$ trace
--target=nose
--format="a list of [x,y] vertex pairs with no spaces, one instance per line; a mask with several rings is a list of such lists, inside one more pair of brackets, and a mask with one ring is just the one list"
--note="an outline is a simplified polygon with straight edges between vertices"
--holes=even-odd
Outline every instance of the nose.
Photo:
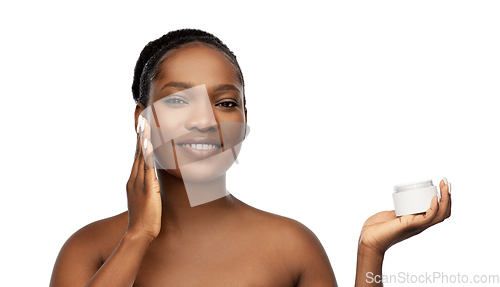
[[201,131],[217,130],[217,124],[210,100],[207,98],[201,99],[192,105],[193,108],[189,111],[189,115],[187,121],[186,119],[185,128],[188,130],[193,130],[197,129]]

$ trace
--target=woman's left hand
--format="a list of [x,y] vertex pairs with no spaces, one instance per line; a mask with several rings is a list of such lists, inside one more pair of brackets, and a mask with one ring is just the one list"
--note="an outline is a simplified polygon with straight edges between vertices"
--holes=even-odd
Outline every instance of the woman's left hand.
[[420,233],[429,227],[443,221],[451,215],[451,197],[450,184],[446,184],[443,179],[440,183],[441,200],[438,204],[438,199],[437,195],[432,199],[431,206],[424,214],[412,215],[405,215],[397,218],[394,210],[380,212],[372,216],[366,220],[363,226],[358,243],[360,248],[367,248],[381,255],[383,255],[388,248],[397,243]]

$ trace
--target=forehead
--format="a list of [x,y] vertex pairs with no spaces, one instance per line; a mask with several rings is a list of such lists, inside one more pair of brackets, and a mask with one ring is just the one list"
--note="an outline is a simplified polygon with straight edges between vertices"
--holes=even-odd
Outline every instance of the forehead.
[[191,43],[188,45],[174,50],[167,53],[158,69],[158,76],[154,83],[154,89],[161,87],[166,83],[171,82],[187,82],[191,83],[195,86],[205,84],[207,88],[223,84],[231,84],[235,85],[241,89],[241,84],[238,79],[237,75],[237,71],[235,67],[225,54],[216,49],[200,43]]

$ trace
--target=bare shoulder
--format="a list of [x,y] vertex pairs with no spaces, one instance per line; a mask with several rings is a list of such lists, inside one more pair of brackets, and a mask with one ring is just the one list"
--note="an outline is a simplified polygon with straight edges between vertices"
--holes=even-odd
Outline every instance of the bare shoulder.
[[293,219],[257,209],[247,205],[246,210],[249,226],[258,232],[258,238],[253,238],[264,243],[267,247],[266,249],[272,256],[281,258],[281,262],[285,262],[293,275],[294,281],[296,286],[337,286],[335,276],[329,259],[325,250],[320,241],[313,231],[299,221]]
[[322,255],[326,255],[320,241],[312,230],[297,220],[265,211],[246,205],[246,221],[250,222],[249,227],[258,230],[258,234],[268,239],[267,242],[276,246],[274,247],[283,250],[290,259],[300,265],[304,263],[304,258],[311,255],[311,251]]
[[127,229],[128,219],[128,210],[119,214],[99,220],[93,222],[83,227],[74,234],[75,235],[79,236],[93,246],[98,253],[103,257],[102,259],[103,263],[120,242]]
[[77,283],[85,284],[97,271],[106,260],[106,255],[114,250],[120,241],[126,229],[128,221],[126,212],[114,216],[96,221],[86,225],[79,229],[66,240],[59,253],[53,268],[50,286],[66,286]]
[[91,253],[103,263],[107,257],[105,257],[110,248],[116,248],[116,247],[125,233],[128,222],[128,214],[126,210],[125,212],[87,224],[78,230],[72,235],[68,239],[63,247],[70,245],[76,246],[81,249]]

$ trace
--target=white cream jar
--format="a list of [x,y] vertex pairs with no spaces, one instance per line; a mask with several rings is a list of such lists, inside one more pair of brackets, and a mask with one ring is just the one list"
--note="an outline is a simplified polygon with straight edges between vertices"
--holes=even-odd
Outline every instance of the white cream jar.
[[424,212],[431,206],[431,202],[433,197],[438,194],[436,186],[433,187],[432,180],[421,181],[402,185],[398,185],[394,187],[393,199],[394,203],[396,216],[399,216]]

